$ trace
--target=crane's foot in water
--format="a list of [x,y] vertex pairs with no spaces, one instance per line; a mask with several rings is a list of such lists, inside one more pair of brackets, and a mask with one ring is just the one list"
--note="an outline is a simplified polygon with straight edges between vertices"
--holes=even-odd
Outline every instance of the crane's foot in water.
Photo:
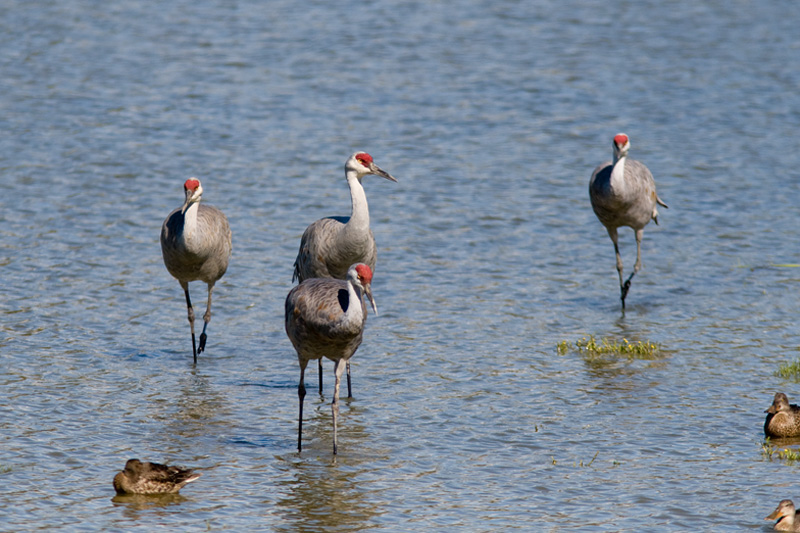
[[199,345],[197,351],[197,353],[201,353],[204,351],[207,339],[207,335],[204,331],[200,336],[200,340]]
[[621,288],[621,295],[622,309],[624,312],[625,308],[625,299],[631,286],[631,278],[628,278],[625,282]]

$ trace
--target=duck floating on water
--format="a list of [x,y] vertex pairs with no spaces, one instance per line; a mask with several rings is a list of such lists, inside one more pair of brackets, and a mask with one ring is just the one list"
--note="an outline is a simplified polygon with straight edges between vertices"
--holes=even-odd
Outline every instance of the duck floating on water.
[[796,437],[800,436],[800,407],[794,404],[790,404],[786,394],[780,392],[776,393],[772,405],[764,413],[768,413],[765,420],[764,431],[766,436],[774,438]]
[[201,474],[188,469],[148,462],[142,462],[137,459],[129,459],[126,464],[124,470],[117,473],[113,480],[113,485],[118,494],[159,494],[176,493],[188,483],[199,478]]
[[784,499],[779,504],[775,511],[765,518],[765,520],[777,520],[774,526],[774,531],[800,531],[800,521],[795,522],[796,512],[795,507],[792,500],[788,499]]

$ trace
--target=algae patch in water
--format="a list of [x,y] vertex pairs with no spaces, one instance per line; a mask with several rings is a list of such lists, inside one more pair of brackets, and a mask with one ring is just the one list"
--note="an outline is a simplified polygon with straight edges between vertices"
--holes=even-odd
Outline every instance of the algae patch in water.
[[659,355],[660,349],[658,344],[648,341],[643,341],[631,342],[624,338],[620,341],[603,338],[598,341],[593,335],[588,337],[584,337],[573,343],[565,340],[560,342],[557,346],[557,350],[560,355],[566,354],[569,350],[573,349],[588,355],[624,355],[631,359],[654,359]]

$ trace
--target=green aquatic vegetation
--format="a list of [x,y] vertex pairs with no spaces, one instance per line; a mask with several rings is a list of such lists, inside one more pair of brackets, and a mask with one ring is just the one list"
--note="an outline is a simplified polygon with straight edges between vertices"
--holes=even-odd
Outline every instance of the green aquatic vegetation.
[[779,368],[775,373],[776,376],[788,379],[800,379],[800,359],[799,359],[791,363],[787,363],[781,364]]
[[[573,465],[575,467],[590,467],[600,453],[598,450],[591,459],[586,464],[582,458],[579,462],[574,460]],[[555,466],[555,465],[559,464],[558,463],[554,456],[551,456],[551,464]]]
[[590,461],[586,464],[584,464],[583,460],[581,460],[578,466],[583,467],[587,467],[591,466],[594,461],[597,457],[599,453],[599,449],[594,455]]
[[800,450],[785,448],[781,449],[770,443],[769,439],[764,443],[762,443],[762,454],[766,459],[771,460],[774,458],[791,462],[800,461]]
[[588,337],[584,337],[574,343],[571,343],[565,340],[558,343],[557,350],[560,355],[564,355],[571,349],[575,349],[580,352],[589,355],[625,355],[632,359],[648,359],[656,357],[660,353],[660,348],[658,344],[648,341],[643,341],[631,342],[624,338],[621,342],[604,338],[598,341],[593,335]]

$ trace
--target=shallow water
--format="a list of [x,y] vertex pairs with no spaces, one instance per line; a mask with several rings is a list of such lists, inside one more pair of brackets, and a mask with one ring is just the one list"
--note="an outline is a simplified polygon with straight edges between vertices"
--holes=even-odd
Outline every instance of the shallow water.
[[[569,527],[595,531],[757,529],[782,498],[798,498],[796,464],[764,458],[763,412],[779,389],[797,401],[800,385],[774,376],[779,365],[799,357],[797,219],[800,58],[793,2],[559,3],[363,3],[201,2],[172,3],[16,2],[0,9],[0,178],[5,192],[0,198],[0,413],[0,515],[3,529],[245,530],[320,531],[552,530]],[[369,317],[364,343],[353,359],[354,399],[343,402],[338,457],[331,457],[331,362],[323,396],[315,394],[316,372],[309,372],[303,454],[296,453],[298,363],[283,329],[283,305],[300,236],[307,224],[323,216],[349,214],[342,163],[359,148],[401,181],[364,179],[380,254],[373,289],[381,315]],[[205,201],[226,211],[235,237],[230,270],[217,286],[207,349],[193,368],[183,294],[161,262],[158,238],[161,221],[182,200],[181,185],[189,175],[203,179]],[[643,269],[634,279],[625,316],[620,313],[612,243],[590,209],[586,185],[594,167],[611,156],[611,137],[621,130],[631,135],[631,156],[647,163],[669,208],[645,230]],[[204,474],[177,498],[113,500],[112,477],[132,457],[193,467]],[[660,357],[650,360],[557,353],[556,345],[588,336],[659,343]],[[635,249],[631,230],[620,234],[626,269],[633,265]],[[192,284],[194,303],[202,310],[204,286]]]

